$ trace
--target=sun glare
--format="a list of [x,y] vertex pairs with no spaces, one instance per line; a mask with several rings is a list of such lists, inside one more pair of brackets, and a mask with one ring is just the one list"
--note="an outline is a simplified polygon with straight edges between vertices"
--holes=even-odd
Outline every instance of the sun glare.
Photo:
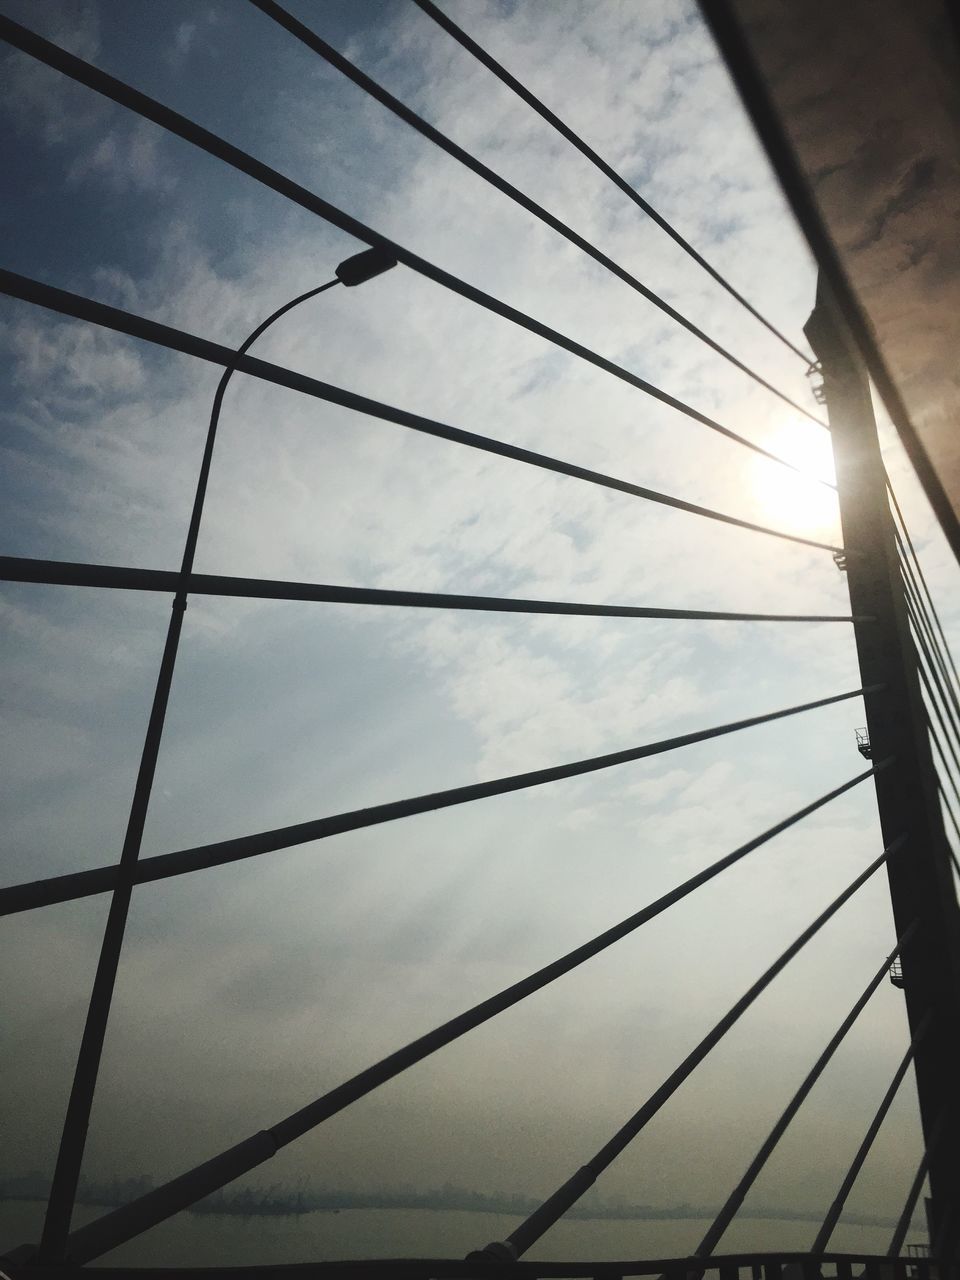
[[817,480],[834,484],[835,477],[830,439],[826,432],[810,424],[796,423],[782,425],[764,446],[798,471],[758,458],[754,476],[754,489],[765,514],[781,526],[803,535],[813,536],[836,530],[838,526],[838,509],[835,491]]

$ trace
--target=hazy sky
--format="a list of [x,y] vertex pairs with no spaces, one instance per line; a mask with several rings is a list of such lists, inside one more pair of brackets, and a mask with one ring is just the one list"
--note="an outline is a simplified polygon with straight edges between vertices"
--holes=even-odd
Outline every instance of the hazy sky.
[[[852,736],[863,709],[854,701],[641,763],[140,888],[134,898],[87,1149],[87,1173],[169,1177],[274,1121],[409,1039],[561,954],[864,767]],[[191,599],[143,849],[149,855],[632,745],[858,687],[849,627],[548,619]],[[829,554],[719,525],[424,437],[240,376],[227,395],[197,559],[197,570],[337,583],[699,608],[844,613],[847,589]],[[761,971],[881,848],[871,787],[861,786],[590,964],[380,1090],[282,1153],[252,1180],[358,1188],[443,1184],[546,1196],[612,1134]],[[564,241],[428,144],[241,0],[7,0],[4,11],[237,143],[405,245],[620,362],[760,444],[822,469],[827,435],[732,368]],[[6,266],[235,346],[269,312],[364,247],[240,175],[15,53],[3,63],[3,171],[20,175],[2,214]],[[813,538],[839,539],[830,495],[401,267],[357,290],[336,289],[281,320],[255,353],[381,400]],[[813,304],[815,273],[692,4],[672,0],[565,0],[551,5],[447,1],[448,11],[571,123],[794,339]],[[217,369],[5,300],[0,315],[5,397],[1,518],[6,554],[176,568]],[[12,585],[3,589],[5,872],[9,883],[116,860],[169,609],[168,597]],[[289,8],[425,116],[588,237],[810,408],[804,368],[577,154],[406,0],[290,0]],[[603,1199],[718,1205],[894,940],[882,874],[826,927],[596,1187]],[[51,1171],[107,903],[100,897],[4,920],[4,1087],[10,1106],[3,1172]],[[826,1209],[905,1047],[902,994],[883,984],[757,1185],[752,1204]],[[915,1097],[905,1084],[849,1203],[852,1212],[898,1213],[920,1154]],[[889,456],[934,584],[954,590],[948,557],[892,443]],[[752,1222],[741,1243],[776,1244],[776,1225]],[[639,1222],[632,1254],[649,1249]]]

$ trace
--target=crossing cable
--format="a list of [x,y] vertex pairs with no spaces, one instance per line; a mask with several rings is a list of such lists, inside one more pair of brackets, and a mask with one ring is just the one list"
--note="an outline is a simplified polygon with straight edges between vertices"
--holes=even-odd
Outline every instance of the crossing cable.
[[[923,642],[922,637],[918,637],[918,656],[917,669],[929,704],[932,708],[946,744],[953,758],[955,767],[960,775],[960,761],[957,756],[955,743],[960,742],[960,735],[955,714],[946,697],[936,668]],[[908,602],[908,616],[914,617]],[[946,712],[947,720],[943,719]]]
[[749,1191],[792,1120],[852,1026],[880,984],[888,974],[890,967],[919,925],[915,920],[901,935],[897,944],[881,965],[805,1078],[776,1122],[743,1176],[731,1193],[694,1252],[697,1257],[709,1257],[733,1220]]
[[0,292],[77,319],[83,320],[248,374],[259,379],[418,432],[544,470],[727,525],[836,554],[854,555],[853,551],[764,526],[602,473],[490,437],[448,425],[247,355],[238,355],[236,350],[174,328],[0,268]]
[[941,650],[922,602],[901,560],[902,578],[908,611],[911,615],[914,631],[920,633],[920,639],[925,639],[929,647],[929,653],[943,680],[944,687],[955,716],[960,717],[960,702]]
[[766,318],[661,215],[639,192],[563,121],[430,0],[413,0],[419,8],[556,130],[611,181],[732,297],[808,366],[812,358],[798,347]]
[[[815,800],[693,876],[652,903],[553,962],[476,1005],[377,1062],[267,1130],[260,1131],[221,1154],[70,1234],[68,1253],[73,1264],[86,1263],[222,1187],[267,1160],[279,1150],[424,1059],[582,965],[656,917],[756,849],[893,763],[890,757]],[[874,863],[875,869],[892,852],[897,842]]]
[[[957,821],[952,808],[952,804],[938,778],[938,790],[944,806],[949,814],[956,831]],[[958,875],[960,875],[960,862],[948,839],[946,845],[952,864]],[[934,738],[934,743],[946,771],[947,766],[939,742]],[[957,790],[954,785],[953,790],[956,796]]]
[[439,285],[563,349],[742,446],[830,489],[837,487],[756,444],[626,369],[398,244],[217,135],[0,14],[0,37],[20,50],[197,147],[373,248],[378,248],[412,270]]
[[592,1158],[566,1181],[502,1242],[497,1242],[481,1252],[481,1256],[503,1259],[516,1259],[528,1250],[577,1202],[596,1180],[636,1137],[772,981],[847,901],[907,840],[902,834],[889,844],[880,855],[843,890],[818,917],[814,920],[732,1007],[643,1105]]
[[[960,825],[954,813],[949,799],[943,787],[942,783],[938,776],[937,781],[937,787],[944,806],[951,820],[958,842],[960,842]],[[958,872],[960,872],[960,866],[958,866]]]
[[[957,756],[956,745],[960,743],[960,708],[945,668],[933,660],[931,649],[937,644],[929,628],[929,620],[924,618],[922,602],[915,596],[906,578],[904,578],[905,598],[908,616],[912,625],[918,658],[917,667],[929,704],[932,708],[945,742],[953,759],[954,766],[960,776],[960,761]],[[928,730],[936,742],[945,767],[948,768],[942,742],[937,739],[936,729],[927,714]],[[944,719],[944,713],[949,721],[949,730]],[[956,791],[956,786],[951,775],[951,782]],[[922,624],[921,619],[926,622],[926,628]],[[928,648],[927,637],[931,641]]]
[[[940,733],[932,722],[928,711],[926,716],[928,731],[937,748],[959,802],[960,798],[955,777],[946,758],[946,750],[950,752],[956,776],[960,777],[960,759],[957,754],[956,744],[960,742],[956,719],[944,695],[939,678],[923,643],[920,637],[917,647],[918,654],[917,669],[926,697],[926,703],[933,711]],[[947,727],[941,707],[941,702],[947,713],[952,729]],[[934,693],[934,684],[940,696],[938,700]],[[908,599],[908,614],[912,615]]]
[[[943,808],[949,816],[952,825],[959,845],[960,845],[960,824],[953,810],[951,803],[938,776],[937,781],[937,787],[941,800]],[[948,839],[948,849],[953,867],[958,877],[960,877],[960,859]]]
[[[948,777],[952,791],[960,804],[960,790],[956,781],[960,774],[960,760],[957,755],[956,744],[960,742],[956,713],[944,695],[943,688],[918,626],[917,611],[908,588],[905,596],[908,613],[916,636],[918,655],[917,669],[926,693],[926,700],[932,708],[940,729],[940,735],[927,713],[927,729],[941,763],[943,773]],[[960,828],[950,799],[937,772],[937,786],[943,806],[949,816],[959,843],[960,839]],[[953,730],[952,734],[947,728],[924,665],[925,660],[940,694],[941,702],[948,714]],[[950,857],[956,872],[960,877],[960,859],[948,840],[947,845]],[[949,751],[953,765],[948,761],[944,743]],[[946,671],[941,667],[945,680],[950,681]],[[952,685],[947,682],[947,688],[952,692]]]
[[[953,738],[946,727],[941,712],[933,695],[932,689],[922,664],[918,664],[918,669],[927,699],[934,712],[934,716],[941,731],[938,735],[936,726],[927,719],[929,733],[938,748],[953,789],[960,802],[960,796],[955,779],[960,773],[960,764]],[[947,759],[947,752],[949,752],[951,764]]]
[[949,714],[956,734],[960,735],[960,700],[939,646],[931,628],[929,619],[908,578],[904,576],[905,595],[908,613],[915,633],[918,650],[922,650],[931,672],[936,679],[942,702]]
[[[952,792],[960,804],[960,793],[954,780],[942,746],[938,737],[931,732],[930,736],[942,764],[942,771],[950,780]],[[952,809],[952,802],[944,789],[938,773],[937,783],[939,792],[955,826],[957,825]],[[950,852],[955,865],[960,873],[960,866],[951,848]]]
[[924,1151],[888,1249],[887,1256],[891,1258],[899,1257],[926,1175],[929,1161],[935,1153],[939,1145],[945,1121],[945,1107],[939,1115]]
[[223,401],[238,360],[272,324],[295,308],[339,285],[357,285],[395,266],[395,261],[373,249],[341,262],[332,279],[297,296],[277,308],[246,337],[224,369],[214,395],[178,574],[175,578],[173,601],[115,879],[51,1184],[40,1247],[43,1262],[60,1261],[73,1214],[91,1112],[134,885],[133,872],[140,855],[176,663]]
[[850,1191],[869,1152],[886,1115],[913,1058],[915,1050],[930,1025],[932,1014],[928,1011],[919,1024],[871,1123],[811,1248],[811,1254],[822,1254],[825,1250]]
[[[960,774],[960,767],[953,737],[948,733],[925,671],[922,661],[918,661],[917,667],[929,702],[939,723],[943,741],[927,714],[927,729],[940,761],[942,771],[948,778],[954,795],[960,804],[960,789],[958,789],[957,778]],[[951,800],[944,788],[940,776],[940,771],[935,771],[937,775],[937,788],[941,798],[942,805],[949,817],[960,844],[960,829]],[[960,861],[956,852],[948,839],[947,846],[950,858],[957,873],[960,877]],[[952,769],[943,743],[946,742],[953,764]],[[908,598],[908,611],[910,607]]]
[[[604,755],[324,817],[260,833],[139,859],[132,873],[135,883],[145,883],[227,864],[352,831],[495,796],[502,795],[652,757],[738,731],[883,690],[887,686],[878,684],[816,701]],[[109,891],[116,879],[116,866],[109,865],[0,889],[0,916]]]
[[286,10],[275,0],[249,0],[253,5],[361,89],[431,142],[578,248],[751,379],[818,426],[828,429],[827,424],[738,358],[619,264],[565,223],[424,119]]
[[[924,593],[941,639],[945,653],[949,660],[955,681],[960,685],[960,678],[947,637],[925,576],[920,559],[912,539],[895,492],[888,476],[887,478],[887,488],[895,512],[903,532],[903,537],[909,550],[909,557],[912,561],[923,588]],[[902,546],[899,535],[897,534],[898,543]]]
[[[546,615],[705,621],[811,623],[868,623],[876,620],[872,615],[768,614],[497,597],[345,586],[195,573],[190,576],[188,590],[191,595],[293,602],[316,602],[355,605]],[[0,581],[132,591],[175,592],[179,576],[173,571],[0,556]]]
[[[894,531],[898,552],[898,561],[907,595],[913,600],[934,654],[944,678],[945,683],[951,691],[955,703],[960,709],[960,703],[956,692],[957,678],[946,639],[941,630],[938,636],[931,618],[931,611],[934,607],[928,593],[922,591],[916,574],[906,547],[894,522]],[[948,670],[948,657],[952,668]]]

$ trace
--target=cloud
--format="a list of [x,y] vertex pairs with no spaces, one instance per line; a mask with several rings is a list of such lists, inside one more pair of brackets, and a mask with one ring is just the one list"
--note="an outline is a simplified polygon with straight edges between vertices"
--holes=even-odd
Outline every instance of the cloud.
[[[91,1135],[89,1170],[167,1176],[274,1120],[400,1044],[577,945],[858,770],[855,702],[601,774],[336,838],[137,891]],[[193,599],[189,606],[144,848],[150,854],[632,745],[858,685],[847,628],[509,617]],[[198,570],[370,585],[709,608],[845,612],[844,580],[826,556],[499,460],[237,376],[226,396],[197,559]],[[864,787],[616,948],[375,1095],[277,1159],[277,1178],[329,1168],[352,1187],[457,1182],[546,1194],[615,1128],[878,846],[871,799]],[[240,20],[245,78],[276,94],[267,158],[399,239],[766,443],[811,428],[440,154],[405,133],[251,11]],[[667,408],[400,268],[357,290],[336,289],[284,318],[256,349],[265,358],[443,420],[764,521],[769,467]],[[469,28],[630,173],[643,172],[656,201],[794,333],[811,305],[813,276],[693,11],[656,6],[469,8]],[[9,539],[21,554],[176,568],[218,369],[17,307],[3,335],[20,368],[11,412]],[[13,670],[27,695],[13,722],[22,791],[9,826],[14,878],[112,862],[119,847],[170,602],[23,588],[7,592]],[[90,122],[72,142],[38,116],[35,135],[133,222],[145,249],[137,262],[78,255],[77,272],[93,295],[234,346],[280,302],[322,279],[359,245],[206,162],[182,182],[183,153]],[[659,1204],[721,1197],[890,942],[885,897],[866,895],[802,962],[605,1180],[602,1192]],[[800,395],[804,375],[649,225],[412,8],[343,44],[417,106]],[[11,1087],[22,1116],[10,1149],[31,1169],[51,1153],[104,908],[100,900],[22,919],[10,944],[24,1055]],[[880,1079],[903,1039],[900,999],[885,991],[857,1053],[841,1064],[807,1133],[809,1153],[840,1132],[854,1142],[862,1116],[843,1102],[852,1079]],[[781,1176],[785,1195],[827,1195],[833,1173],[800,1152]],[[909,1179],[915,1118],[902,1115],[894,1169]],[[202,86],[211,112],[235,93],[227,72]],[[50,1075],[38,1092],[31,1063],[42,1047]],[[68,1005],[62,1035],[39,1015]],[[888,1212],[892,1190],[879,1186],[871,1210]],[[171,16],[168,47],[190,42]],[[158,192],[155,221],[142,205],[143,190]]]
[[170,172],[163,170],[158,159],[159,135],[155,126],[143,121],[106,132],[92,150],[78,156],[67,172],[67,183],[80,183],[96,176],[104,179],[107,190],[117,191],[131,187],[147,191],[170,187],[175,180]]

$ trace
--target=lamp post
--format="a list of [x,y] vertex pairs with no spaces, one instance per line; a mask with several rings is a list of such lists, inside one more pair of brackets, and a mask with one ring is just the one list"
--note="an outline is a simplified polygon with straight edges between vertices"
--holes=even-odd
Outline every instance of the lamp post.
[[[215,442],[224,394],[237,365],[235,361],[225,368],[214,397],[176,590],[120,858],[118,879],[112,896],[76,1066],[47,1207],[38,1260],[48,1264],[62,1262],[72,1216],[99,1067],[133,887],[132,873],[139,856],[180,638]],[[380,248],[370,248],[339,263],[333,279],[290,300],[257,326],[235,352],[240,358],[273,323],[295,307],[339,284],[354,288],[395,266],[397,261]]]

